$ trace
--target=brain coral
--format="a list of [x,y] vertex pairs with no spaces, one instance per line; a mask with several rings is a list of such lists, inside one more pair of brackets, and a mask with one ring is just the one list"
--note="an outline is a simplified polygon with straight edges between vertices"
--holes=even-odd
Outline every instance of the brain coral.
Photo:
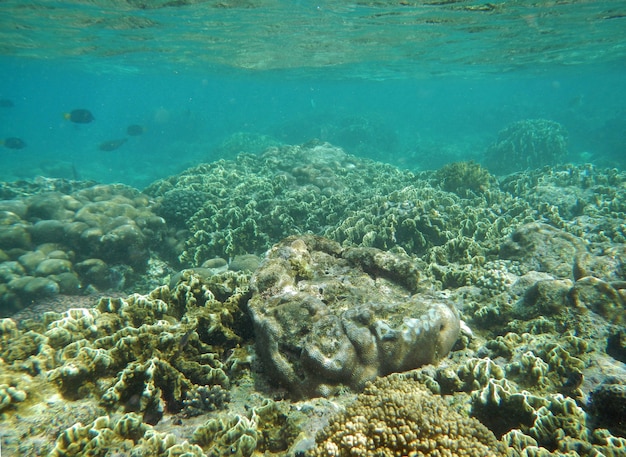
[[422,365],[436,362],[447,355],[459,337],[460,321],[456,310],[443,299],[418,292],[418,270],[410,258],[371,248],[343,248],[337,243],[327,239],[310,235],[288,238],[273,247],[266,260],[255,273],[251,282],[253,295],[248,304],[255,329],[257,349],[273,377],[289,388],[297,396],[328,395],[343,385],[358,389],[376,376],[413,369]]
[[347,407],[346,411],[335,416],[317,436],[317,445],[312,454],[316,456],[361,456],[365,457],[426,456],[472,456],[481,457],[506,455],[493,434],[476,419],[465,416],[453,409],[440,397],[434,395],[426,388],[409,376],[396,374],[385,378],[380,378],[366,386],[364,391],[358,395],[356,402]]

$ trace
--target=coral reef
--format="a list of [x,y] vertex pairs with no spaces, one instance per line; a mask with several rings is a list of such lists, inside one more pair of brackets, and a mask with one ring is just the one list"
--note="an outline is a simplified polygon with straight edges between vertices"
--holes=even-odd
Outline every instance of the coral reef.
[[556,165],[565,161],[567,156],[567,144],[568,134],[565,128],[557,122],[545,119],[528,119],[513,123],[498,133],[498,140],[487,149],[485,163],[488,169],[497,174],[505,174],[530,168],[538,168],[548,165]]
[[[232,376],[242,376],[242,366],[249,365],[245,351],[239,349],[251,333],[251,325],[243,307],[248,296],[248,276],[239,273],[225,272],[202,280],[188,272],[172,290],[163,285],[147,295],[134,294],[126,298],[101,298],[94,309],[74,308],[63,314],[45,313],[43,320],[23,322],[21,330],[11,318],[0,321],[0,353],[5,373],[0,378],[2,409],[10,408],[17,402],[27,401],[30,396],[51,395],[50,389],[55,389],[66,401],[79,402],[95,397],[109,414],[136,413],[140,423],[157,424],[165,414],[182,413],[188,416],[197,414],[199,410],[212,411],[223,408],[230,398],[224,392],[230,385]],[[58,455],[81,455],[67,449],[90,449],[101,445],[99,439],[108,439],[105,435],[96,440],[89,427],[75,426],[57,439]],[[92,427],[105,430],[108,425],[96,421]],[[46,388],[39,393],[37,385],[43,382]],[[2,384],[10,380],[13,384]]]
[[204,202],[187,221],[189,232],[180,258],[184,265],[199,266],[205,261],[215,257],[229,258],[241,254],[261,254],[273,244],[290,235],[309,232],[321,234],[325,229],[341,220],[349,209],[358,205],[354,197],[360,193],[374,194],[365,177],[381,172],[376,191],[390,192],[407,181],[408,174],[384,165],[367,162],[348,155],[340,149],[327,144],[309,144],[311,145],[271,148],[260,156],[240,154],[235,161],[221,161],[193,168],[179,175],[155,182],[144,191],[159,199],[156,211],[168,220],[181,220],[167,208],[189,208],[185,195],[202,193]]
[[[235,160],[203,165],[151,185],[152,200],[128,188],[56,181],[1,187],[9,200],[0,201],[0,293],[8,300],[17,287],[34,292],[35,303],[8,319],[0,319],[0,409],[3,451],[11,455],[280,455],[407,454],[418,446],[422,454],[592,457],[625,455],[624,427],[626,234],[624,226],[626,173],[587,166],[556,166],[510,175],[496,182],[470,163],[448,167],[440,172],[407,172],[353,157],[327,144],[312,143],[303,146],[272,148],[260,155],[241,155]],[[161,286],[148,293],[102,297],[82,293],[137,279],[159,277]],[[154,250],[162,247],[194,266],[174,274]],[[466,186],[453,180],[458,176],[489,179],[489,186]],[[132,241],[142,252],[123,251],[114,246]],[[138,228],[114,232],[117,223]],[[160,223],[143,225],[144,216]],[[277,242],[265,259],[261,253]],[[383,375],[419,367],[407,373]]]
[[330,240],[313,236],[289,237],[271,249],[266,260],[252,276],[253,293],[249,306],[254,326],[258,352],[275,378],[286,386],[297,396],[328,395],[345,385],[358,389],[377,376],[412,369],[425,364],[435,363],[447,354],[459,337],[460,324],[457,312],[444,298],[418,293],[418,271],[409,258],[370,248],[344,248]]

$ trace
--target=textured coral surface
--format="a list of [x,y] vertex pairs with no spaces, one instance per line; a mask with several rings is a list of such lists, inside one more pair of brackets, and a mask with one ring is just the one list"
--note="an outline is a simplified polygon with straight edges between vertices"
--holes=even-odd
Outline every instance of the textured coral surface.
[[[474,164],[461,164],[433,172],[409,172],[357,158],[327,144],[314,143],[302,146],[271,148],[262,154],[199,166],[150,186],[147,196],[129,188],[57,181],[2,186],[0,289],[8,309],[21,311],[0,321],[0,414],[3,455],[104,456],[392,455],[625,456],[626,302],[626,174],[585,165],[545,167],[496,179]],[[150,287],[133,294],[98,294],[96,280],[114,278]],[[69,287],[74,274],[82,287],[70,293],[51,286]]]
[[297,395],[329,395],[343,384],[358,389],[377,376],[408,370],[437,361],[446,356],[459,337],[460,323],[456,309],[444,299],[419,293],[418,271],[408,257],[396,255],[373,248],[343,248],[337,243],[319,236],[289,237],[271,249],[266,260],[257,270],[252,279],[253,296],[248,304],[254,325],[258,352],[276,379],[284,384]]

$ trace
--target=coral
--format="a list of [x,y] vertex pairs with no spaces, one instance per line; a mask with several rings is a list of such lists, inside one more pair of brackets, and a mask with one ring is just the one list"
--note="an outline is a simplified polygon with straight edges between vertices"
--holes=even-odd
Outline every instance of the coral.
[[499,133],[497,141],[489,147],[486,154],[485,163],[488,169],[495,173],[504,174],[529,168],[538,168],[548,165],[554,165],[565,161],[567,154],[567,144],[568,134],[565,128],[559,123],[544,119],[528,119],[511,124]]
[[8,408],[13,404],[17,403],[22,402],[27,399],[27,393],[24,391],[13,386],[5,384],[0,384],[0,412]]
[[418,290],[418,270],[407,258],[370,248],[342,248],[336,243],[319,236],[289,237],[273,247],[266,260],[252,276],[253,295],[248,304],[255,328],[257,351],[268,367],[267,373],[281,382],[297,396],[328,395],[344,384],[357,389],[376,376],[410,369],[437,361],[446,356],[459,337],[460,321],[455,308],[443,299],[425,294],[409,294]]
[[511,378],[522,378],[524,383],[532,385],[536,385],[547,384],[545,379],[548,374],[549,368],[548,364],[538,357],[531,351],[528,351],[520,356],[518,360],[506,365],[506,370]]
[[531,426],[536,416],[536,410],[545,404],[546,400],[527,391],[518,391],[515,384],[504,378],[497,380],[491,378],[483,389],[472,392],[472,414],[477,418],[499,437],[510,430],[524,426]]
[[112,419],[108,416],[100,416],[87,425],[77,423],[60,434],[49,456],[54,457],[85,456],[125,455],[129,452],[133,455],[151,455],[157,457],[168,457],[182,455],[193,457],[206,457],[201,448],[187,442],[177,444],[174,435],[158,432],[142,423],[138,416],[132,413],[128,413],[117,419]]
[[480,165],[470,161],[471,162],[456,162],[445,165],[435,173],[435,178],[440,180],[442,188],[447,191],[456,193],[464,197],[469,192],[474,192],[479,193],[484,192],[493,186],[498,184],[494,177],[490,175],[488,171]]
[[101,289],[119,289],[135,278],[136,274],[145,270],[151,250],[162,250],[161,242],[167,230],[164,220],[153,213],[148,198],[135,190],[121,185],[93,185],[67,194],[60,192],[42,192],[3,204],[7,208],[15,209],[18,213],[4,211],[0,228],[0,248],[6,248],[6,258],[0,264],[0,315],[9,315],[27,306],[30,302],[60,294],[76,294],[91,286]]
[[539,445],[551,450],[556,449],[562,452],[566,452],[569,450],[575,450],[579,447],[578,443],[582,443],[587,441],[587,430],[585,424],[585,413],[576,403],[573,399],[564,397],[559,394],[549,397],[549,403],[537,409],[535,421],[532,426],[528,429],[527,433],[535,439]]
[[[63,314],[49,313],[38,327],[43,327],[42,334],[32,331],[20,331],[10,319],[1,320],[0,337],[11,341],[1,353],[3,361],[35,373],[48,369],[47,379],[54,382],[65,399],[78,400],[93,395],[101,399],[101,404],[111,411],[139,412],[146,423],[156,424],[165,412],[177,412],[186,407],[188,412],[222,406],[229,396],[216,393],[229,387],[230,379],[226,372],[229,368],[220,360],[226,351],[232,351],[250,335],[250,323],[243,308],[247,294],[247,278],[243,273],[226,272],[215,278],[207,279],[208,287],[192,275],[182,279],[171,292],[168,286],[159,287],[147,295],[134,294],[126,298],[101,298],[94,309],[73,308]],[[236,367],[235,376],[249,363],[248,356],[240,350],[229,357],[227,366]],[[199,303],[193,293],[186,295],[197,300],[181,305],[180,300],[193,282],[204,292],[204,299]],[[178,315],[181,321],[176,323],[171,313]],[[214,396],[215,402],[210,402],[207,392]]]
[[[439,189],[436,178],[416,180],[415,174],[351,156],[328,144],[315,143],[299,146],[271,148],[259,156],[240,154],[235,161],[221,161],[196,167],[176,176],[153,183],[145,191],[167,207],[179,205],[192,211],[190,202],[170,203],[170,196],[201,192],[207,197],[185,224],[189,230],[180,259],[185,266],[198,266],[215,257],[230,258],[242,254],[260,254],[287,236],[300,233],[313,233],[329,237],[345,245],[356,245],[388,249],[398,246],[412,254],[422,254],[430,248],[450,243],[440,257],[449,259],[485,256],[484,248],[471,242],[508,234],[508,222],[532,216],[523,200],[502,193],[492,186],[489,191],[480,195],[466,195],[473,200],[463,200],[458,195]],[[163,217],[183,221],[169,211]]]
[[201,426],[196,429],[193,436],[193,441],[203,448],[211,448],[211,456],[223,456],[250,457],[256,448],[258,439],[257,424],[257,419],[254,413],[251,418],[239,415],[233,416],[226,420],[218,419],[211,419]]
[[219,385],[214,385],[210,387],[206,386],[200,386],[193,390],[187,392],[183,401],[183,414],[188,417],[198,416],[204,414],[208,411],[213,411],[225,408],[230,399],[230,394],[228,390]]
[[155,212],[166,220],[171,226],[179,228],[185,228],[189,220],[203,205],[208,200],[209,194],[202,191],[190,189],[182,189],[174,188],[164,193],[163,196],[155,210]]
[[606,428],[616,435],[626,438],[626,384],[615,382],[608,382],[602,384],[595,388],[590,397],[590,409],[599,426]]
[[500,258],[521,260],[527,269],[524,273],[531,270],[550,273],[558,278],[571,278],[573,273],[572,267],[574,258],[587,251],[584,241],[576,236],[543,223],[534,222],[520,226],[500,248]]
[[[228,258],[241,254],[260,254],[288,234],[308,232],[320,233],[327,226],[342,218],[348,205],[355,205],[348,197],[360,189],[365,189],[363,177],[356,168],[356,162],[369,173],[374,173],[374,167],[360,162],[335,147],[321,144],[308,147],[293,147],[271,148],[261,156],[240,154],[235,161],[220,161],[192,169],[178,176],[154,183],[145,191],[163,201],[175,190],[207,193],[206,199],[187,223],[190,233],[180,257],[183,263],[197,266],[215,256]],[[402,179],[403,173],[388,170],[388,174],[380,185],[389,190]]]
[[332,418],[327,426],[317,436],[317,444],[312,454],[316,456],[387,456],[408,455],[491,456],[506,455],[491,432],[475,419],[464,416],[446,404],[442,398],[434,395],[427,389],[413,379],[399,375],[392,375],[367,385],[356,401],[348,406],[345,411]]
[[499,380],[504,378],[504,369],[488,358],[482,359],[473,358],[466,361],[465,364],[458,369],[458,377],[464,384],[463,390],[471,391],[479,389],[486,386],[491,379]]

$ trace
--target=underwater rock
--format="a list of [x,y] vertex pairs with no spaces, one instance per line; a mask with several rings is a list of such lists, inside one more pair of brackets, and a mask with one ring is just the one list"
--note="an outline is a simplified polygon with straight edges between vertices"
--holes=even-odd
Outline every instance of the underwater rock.
[[576,257],[587,250],[584,241],[574,235],[542,223],[533,222],[518,227],[508,240],[500,248],[500,257],[506,259],[516,259],[522,262],[526,271],[532,270],[549,273],[559,278],[573,278],[573,268]]
[[615,359],[620,361],[626,364],[626,329],[622,328],[611,332],[607,340],[607,345],[606,352]]
[[589,309],[599,314],[609,321],[618,325],[622,325],[626,323],[626,282],[622,281],[621,282],[609,283],[597,278],[588,276],[580,279],[575,282],[570,292],[572,300],[577,307],[585,309]]
[[540,168],[547,165],[555,165],[565,161],[567,156],[567,146],[568,134],[566,129],[559,123],[544,119],[529,119],[516,122],[511,124],[499,132],[497,141],[488,148],[485,161],[487,168],[496,174],[505,174],[530,168]]
[[526,290],[523,298],[514,308],[513,312],[515,316],[527,320],[539,316],[550,316],[561,313],[569,305],[569,295],[573,284],[571,280],[567,279],[544,279],[536,282]]
[[272,248],[267,258],[254,274],[251,285],[253,292],[249,307],[255,329],[257,350],[267,366],[267,374],[281,382],[296,396],[330,395],[343,385],[358,389],[377,376],[408,370],[437,361],[446,356],[459,337],[460,323],[457,311],[444,299],[418,293],[418,270],[409,258],[370,248],[344,248],[330,240],[314,236],[289,237]]
[[590,400],[590,409],[596,421],[598,426],[606,428],[614,434],[626,438],[626,383],[610,382],[601,384],[591,393]]

